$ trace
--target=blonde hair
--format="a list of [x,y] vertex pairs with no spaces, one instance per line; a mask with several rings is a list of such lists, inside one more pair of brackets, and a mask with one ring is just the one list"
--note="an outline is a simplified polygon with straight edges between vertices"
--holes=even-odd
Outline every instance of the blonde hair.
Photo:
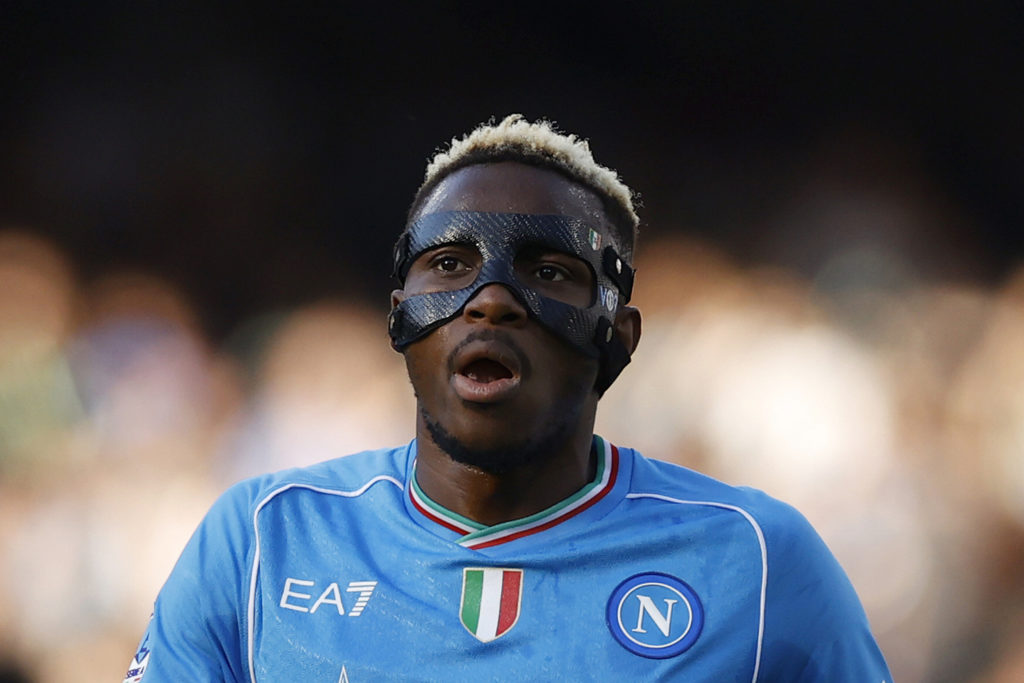
[[566,134],[557,130],[552,122],[545,120],[529,122],[520,114],[510,114],[496,124],[492,120],[481,124],[461,138],[453,138],[447,149],[438,151],[428,163],[424,179],[415,196],[410,211],[410,217],[426,197],[444,177],[461,168],[474,164],[501,161],[518,161],[523,163],[552,169],[593,190],[602,198],[606,211],[619,232],[625,257],[631,258],[639,221],[634,202],[635,193],[622,182],[615,171],[599,164],[594,159],[588,141],[573,134]]

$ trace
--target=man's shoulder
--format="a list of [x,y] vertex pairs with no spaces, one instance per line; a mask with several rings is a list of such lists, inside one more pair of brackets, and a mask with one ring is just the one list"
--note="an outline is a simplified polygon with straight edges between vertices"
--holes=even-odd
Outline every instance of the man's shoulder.
[[258,506],[275,495],[293,488],[313,489],[342,494],[359,492],[380,482],[389,482],[399,488],[403,488],[406,475],[406,461],[409,451],[409,445],[364,451],[338,457],[307,466],[291,468],[248,478],[233,485],[222,495],[220,503],[248,507]]
[[767,532],[781,531],[810,530],[810,526],[800,512],[790,505],[757,488],[730,484],[682,465],[647,457],[635,452],[634,465],[629,497],[636,499],[647,499],[669,503],[695,504],[732,510],[743,515],[753,524]]

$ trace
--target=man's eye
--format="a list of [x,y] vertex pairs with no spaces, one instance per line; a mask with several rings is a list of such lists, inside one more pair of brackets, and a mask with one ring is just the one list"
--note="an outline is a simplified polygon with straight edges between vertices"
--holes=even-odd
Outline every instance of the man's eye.
[[452,256],[440,256],[434,262],[434,268],[443,272],[456,272],[465,268],[465,264],[457,258]]
[[561,281],[567,279],[567,275],[564,269],[548,264],[540,266],[536,270],[536,274],[540,279],[548,281]]

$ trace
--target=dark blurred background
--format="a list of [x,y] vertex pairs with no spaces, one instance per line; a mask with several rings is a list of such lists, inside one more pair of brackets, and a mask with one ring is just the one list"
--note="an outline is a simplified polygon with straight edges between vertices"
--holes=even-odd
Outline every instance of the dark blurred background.
[[[812,276],[837,250],[858,245],[898,251],[920,277],[999,282],[1024,252],[1023,18],[1019,3],[563,3],[562,2],[298,3],[4,2],[0,70],[0,217],[48,233],[68,250],[86,277],[117,265],[158,271],[198,300],[205,328],[216,337],[257,308],[291,305],[328,292],[385,300],[388,252],[428,156],[443,142],[490,117],[513,112],[551,119],[593,141],[597,156],[642,193],[645,235],[682,231],[709,240],[746,263],[779,264]],[[791,208],[818,184],[856,184],[873,193],[903,192],[934,205],[928,219],[909,232],[892,230],[882,221],[849,230],[827,230],[811,221],[792,220]]]
[[1024,76],[1024,7],[1020,2],[952,3],[555,2],[289,3],[32,2],[0,1],[0,680],[120,681],[159,589],[191,531],[220,491],[241,477],[409,440],[415,408],[400,356],[389,349],[384,328],[392,244],[431,153],[481,121],[514,112],[548,118],[590,140],[596,157],[642,194],[636,301],[644,313],[644,337],[633,362],[602,400],[596,429],[616,442],[782,498],[806,513],[851,576],[896,679],[909,683],[1017,683],[1024,679]]

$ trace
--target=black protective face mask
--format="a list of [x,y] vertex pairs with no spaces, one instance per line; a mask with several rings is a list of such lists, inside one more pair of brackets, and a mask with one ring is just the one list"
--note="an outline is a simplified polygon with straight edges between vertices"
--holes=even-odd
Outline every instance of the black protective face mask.
[[[547,215],[453,211],[428,214],[418,219],[401,236],[394,250],[394,274],[403,285],[411,264],[424,252],[449,243],[476,247],[482,262],[477,277],[471,285],[457,290],[411,295],[392,309],[389,318],[389,332],[394,348],[399,351],[460,314],[468,301],[484,286],[497,283],[507,287],[537,322],[585,355],[599,359],[600,367],[596,388],[602,394],[630,360],[628,352],[614,333],[613,324],[617,310],[630,300],[634,272],[617,253],[607,237],[581,220],[561,215]],[[574,256],[585,262],[592,271],[594,286],[589,306],[579,307],[548,297],[525,285],[517,278],[514,263],[524,248],[546,248]]]

